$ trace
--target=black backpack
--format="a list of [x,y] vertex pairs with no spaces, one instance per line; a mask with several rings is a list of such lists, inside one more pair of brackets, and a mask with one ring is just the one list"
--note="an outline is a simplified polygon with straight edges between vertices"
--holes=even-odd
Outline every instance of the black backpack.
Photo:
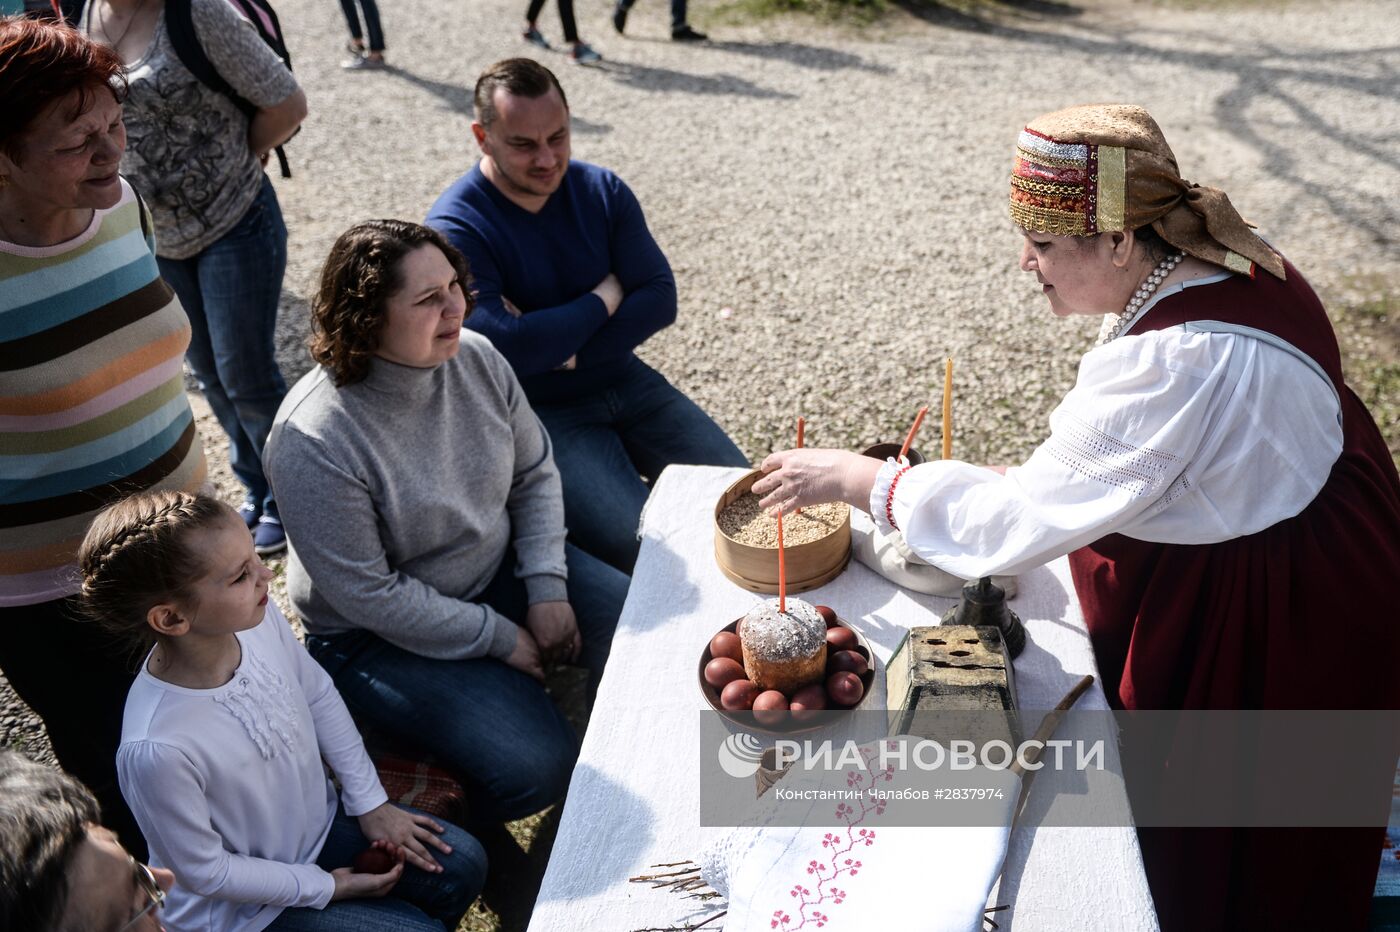
[[[192,0],[167,0],[165,12],[166,29],[173,47],[180,60],[201,83],[233,101],[250,119],[258,108],[238,94],[219,73],[200,44],[193,22]],[[252,24],[261,38],[281,59],[287,68],[291,70],[291,58],[285,42],[277,15],[267,0],[222,0],[229,3]],[[63,20],[76,27],[82,16],[87,0],[52,0],[56,11]],[[282,178],[291,178],[290,167],[283,146],[275,148]]]

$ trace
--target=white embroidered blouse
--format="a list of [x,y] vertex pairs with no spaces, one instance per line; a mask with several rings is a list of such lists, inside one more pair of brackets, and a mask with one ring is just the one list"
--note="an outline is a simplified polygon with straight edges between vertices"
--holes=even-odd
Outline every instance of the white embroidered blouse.
[[[1123,336],[1089,351],[1081,361],[1076,384],[1050,416],[1051,434],[1024,465],[1008,469],[1006,475],[958,461],[929,462],[900,475],[891,501],[889,489],[898,470],[892,460],[881,469],[871,495],[872,515],[881,531],[891,531],[886,506],[909,545],[928,562],[964,578],[1020,573],[1115,532],[1141,540],[1203,545],[1252,534],[1299,513],[1322,489],[1343,445],[1339,400],[1329,379],[1287,345],[1223,327],[1214,330],[1189,325]],[[1225,278],[1217,276],[1185,284],[1202,287]],[[1164,290],[1152,303],[1183,289],[1180,285]]]
[[172,869],[177,879],[160,920],[171,931],[212,929],[247,932],[264,929],[287,906],[324,908],[334,891],[333,877],[315,864],[337,810],[337,794],[325,767],[329,763],[342,785],[345,811],[354,817],[388,800],[348,711],[327,673],[309,656],[272,600],[262,622],[255,628],[237,633],[243,656],[230,682],[216,689],[189,689],[158,680],[143,665],[128,696],[117,762],[120,786],[150,847],[152,865]]

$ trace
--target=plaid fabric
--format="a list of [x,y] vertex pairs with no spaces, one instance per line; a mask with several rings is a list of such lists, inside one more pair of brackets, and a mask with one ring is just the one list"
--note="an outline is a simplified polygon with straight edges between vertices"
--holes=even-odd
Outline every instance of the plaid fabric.
[[415,759],[388,752],[377,752],[371,748],[371,757],[389,799],[399,805],[410,806],[456,824],[461,824],[466,814],[466,795],[463,787],[452,775],[428,758]]

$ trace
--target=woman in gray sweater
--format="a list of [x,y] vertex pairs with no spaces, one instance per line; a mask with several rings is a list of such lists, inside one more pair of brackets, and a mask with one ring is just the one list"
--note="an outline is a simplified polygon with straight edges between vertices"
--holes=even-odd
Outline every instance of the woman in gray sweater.
[[339,237],[326,263],[313,309],[312,355],[321,364],[296,383],[279,410],[264,457],[292,546],[288,569],[289,596],[306,623],[310,652],[326,667],[357,717],[438,757],[467,783],[477,810],[509,821],[536,811],[563,796],[576,754],[577,738],[542,686],[544,666],[561,661],[586,665],[596,688],[630,578],[566,543],[561,488],[547,435],[527,402],[508,363],[485,339],[461,327],[471,305],[466,261],[439,233],[410,222],[383,220],[357,224]]

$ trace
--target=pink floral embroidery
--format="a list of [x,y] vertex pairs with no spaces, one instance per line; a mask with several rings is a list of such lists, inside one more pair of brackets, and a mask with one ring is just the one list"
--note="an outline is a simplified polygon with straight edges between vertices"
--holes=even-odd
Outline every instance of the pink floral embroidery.
[[[831,921],[829,915],[815,908],[825,903],[840,905],[847,899],[848,892],[831,883],[842,875],[857,876],[863,865],[861,861],[848,855],[858,847],[869,847],[875,844],[877,834],[874,829],[858,827],[870,813],[881,814],[887,808],[884,800],[871,802],[862,797],[859,810],[844,802],[838,803],[834,813],[845,825],[844,831],[839,828],[822,836],[821,847],[826,850],[823,855],[808,862],[806,873],[815,878],[814,888],[798,883],[790,889],[789,896],[797,900],[796,916],[779,908],[774,911],[770,927],[791,932],[811,926],[821,928]],[[864,768],[847,773],[847,785],[852,788],[871,789],[876,783],[893,781],[893,766],[877,771],[870,769],[877,752],[863,749]]]

